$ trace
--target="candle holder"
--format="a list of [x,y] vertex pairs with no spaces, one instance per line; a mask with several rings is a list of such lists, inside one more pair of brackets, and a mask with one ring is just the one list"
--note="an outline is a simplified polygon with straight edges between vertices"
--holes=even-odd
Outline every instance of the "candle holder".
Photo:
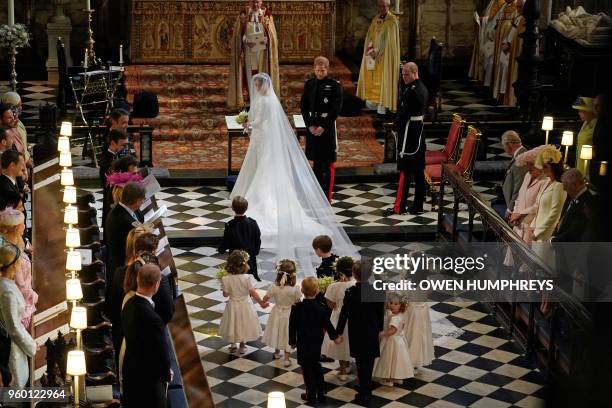
[[87,32],[88,34],[88,38],[86,43],[87,47],[87,55],[88,61],[91,61],[91,65],[100,65],[100,61],[96,57],[95,53],[94,48],[95,41],[93,37],[92,22],[92,16],[95,10],[93,9],[86,9],[84,10],[88,15],[88,28]]
[[11,88],[13,92],[17,92],[17,79],[16,64],[16,60],[17,50],[15,46],[12,46],[9,51],[10,59],[10,64],[11,68],[10,77]]

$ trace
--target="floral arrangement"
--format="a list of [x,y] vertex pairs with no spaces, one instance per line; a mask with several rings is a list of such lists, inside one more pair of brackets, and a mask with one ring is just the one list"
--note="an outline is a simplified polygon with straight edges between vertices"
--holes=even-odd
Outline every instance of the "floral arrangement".
[[111,173],[107,176],[107,185],[117,187],[124,187],[127,183],[132,182],[140,182],[144,179],[140,173],[124,172],[115,172]]
[[0,47],[7,48],[23,48],[28,47],[31,39],[31,36],[27,28],[24,24],[15,24],[11,26],[5,24],[0,26]]
[[215,276],[219,281],[222,281],[223,278],[228,275],[227,269],[226,268],[227,264],[225,262],[218,267],[218,271]]
[[237,115],[236,120],[236,122],[241,125],[242,125],[248,122],[249,117],[248,112],[244,111],[242,111]]
[[324,294],[329,286],[330,285],[335,282],[334,281],[334,277],[332,276],[325,276],[327,277],[318,278],[318,284],[320,293]]

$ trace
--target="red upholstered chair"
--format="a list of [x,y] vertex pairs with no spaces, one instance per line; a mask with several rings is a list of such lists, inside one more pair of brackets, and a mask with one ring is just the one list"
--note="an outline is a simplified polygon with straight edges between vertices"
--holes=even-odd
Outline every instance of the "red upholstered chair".
[[[476,128],[470,125],[467,134],[461,154],[456,164],[457,169],[463,176],[464,180],[471,181],[473,168],[477,153],[481,132]],[[425,172],[425,178],[429,188],[432,199],[432,210],[435,210],[436,199],[435,195],[438,193],[440,184],[442,179],[442,163],[436,164],[426,165]]]
[[453,119],[448,134],[445,146],[442,150],[434,151],[426,151],[425,155],[426,165],[431,165],[451,162],[455,162],[460,144],[462,134],[462,130],[465,122],[459,114],[453,114]]

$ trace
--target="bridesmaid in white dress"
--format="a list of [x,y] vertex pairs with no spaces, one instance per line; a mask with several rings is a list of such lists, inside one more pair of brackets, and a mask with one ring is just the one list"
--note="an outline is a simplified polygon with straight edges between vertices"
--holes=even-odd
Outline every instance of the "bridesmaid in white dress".
[[227,275],[222,278],[221,285],[224,296],[229,298],[220,323],[219,336],[230,343],[229,351],[235,353],[237,349],[235,343],[240,342],[238,353],[245,354],[245,342],[257,340],[261,335],[261,327],[256,313],[250,298],[253,297],[263,309],[268,306],[259,296],[252,283],[252,276],[245,273],[249,270],[248,261],[244,251],[236,250],[229,255],[227,262]]
[[[340,281],[332,283],[327,289],[325,293],[325,298],[328,305],[332,310],[331,318],[330,319],[334,327],[337,325],[346,290],[355,284],[355,282],[352,277],[354,261],[351,257],[345,256],[339,258],[336,263],[336,272],[340,277]],[[350,357],[348,331],[344,332],[344,341],[337,345],[326,333],[321,353],[326,356],[339,361],[340,368],[337,373],[338,377],[341,381],[346,381],[350,368]]]
[[413,364],[410,357],[408,347],[404,336],[405,314],[406,303],[402,298],[400,294],[394,293],[389,293],[387,305],[388,310],[385,328],[380,334],[381,339],[380,348],[380,357],[376,359],[373,372],[373,376],[382,380],[380,384],[391,387],[396,383],[400,383],[405,379],[414,377]]
[[410,302],[406,309],[406,324],[404,333],[413,367],[418,368],[430,365],[435,357],[434,352],[434,345],[432,333],[433,333],[430,315],[430,308],[428,302]]
[[294,261],[288,259],[284,259],[278,262],[277,269],[278,273],[274,284],[271,285],[263,299],[266,303],[271,299],[275,299],[275,304],[270,313],[262,339],[265,344],[275,349],[274,358],[279,359],[281,350],[284,350],[284,360],[283,365],[288,368],[291,364],[290,358],[291,348],[289,344],[289,318],[292,306],[301,299],[301,293],[300,288],[295,286],[297,267]]

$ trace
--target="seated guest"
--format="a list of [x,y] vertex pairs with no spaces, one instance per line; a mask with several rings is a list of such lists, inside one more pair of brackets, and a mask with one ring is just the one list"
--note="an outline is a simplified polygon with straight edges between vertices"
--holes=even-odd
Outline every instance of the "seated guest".
[[7,150],[8,150],[12,149],[13,143],[13,135],[5,130],[0,128],[0,154]]
[[108,215],[104,228],[107,253],[106,269],[107,273],[107,288],[110,288],[112,284],[113,273],[120,266],[125,265],[126,252],[125,243],[128,235],[133,226],[134,221],[141,223],[145,220],[139,209],[145,199],[145,190],[143,186],[134,182],[130,182],[125,185],[119,204],[112,208]]
[[128,142],[127,134],[118,130],[114,130],[110,132],[107,148],[102,154],[100,161],[99,174],[103,191],[102,225],[105,225],[106,217],[110,209],[110,204],[112,201],[111,190],[108,185],[107,178],[110,172],[113,161],[118,158],[118,152],[121,151]]
[[226,251],[243,250],[249,254],[249,271],[257,281],[261,281],[258,275],[256,257],[259,253],[261,245],[261,233],[257,221],[245,215],[248,208],[248,201],[244,198],[240,196],[235,196],[232,201],[232,209],[236,216],[226,224],[221,244],[218,249],[219,253],[225,253]]
[[550,246],[550,239],[560,218],[561,214],[567,195],[560,180],[563,172],[563,164],[561,152],[551,145],[546,145],[539,152],[534,164],[536,168],[541,169],[543,173],[549,180],[538,196],[536,214],[526,235],[526,241],[531,244],[534,251],[550,266],[554,268],[554,259],[550,257],[553,255]]
[[582,174],[586,176],[586,161],[580,158],[581,149],[583,145],[592,145],[593,141],[593,134],[597,121],[595,117],[593,98],[583,97],[578,97],[571,108],[576,109],[581,120],[583,122],[580,131],[578,132],[576,144],[576,159],[575,166]]
[[30,259],[26,252],[26,246],[23,237],[25,228],[24,215],[21,211],[11,208],[7,208],[0,213],[0,233],[6,241],[20,248],[22,261],[15,275],[15,282],[22,294],[25,302],[25,306],[24,313],[21,320],[25,328],[29,329],[32,316],[36,310],[35,306],[38,299],[38,294],[32,289],[32,267]]
[[15,92],[5,92],[0,99],[1,104],[9,106],[13,112],[15,133],[18,135],[22,145],[25,147],[23,151],[27,167],[33,167],[32,159],[29,152],[27,140],[27,131],[24,124],[20,121],[19,117],[22,111],[22,102],[19,94]]
[[124,330],[126,347],[123,368],[123,392],[122,405],[129,408],[136,407],[167,408],[167,385],[172,379],[173,375],[165,343],[165,327],[163,321],[155,311],[152,298],[158,290],[161,279],[161,271],[156,265],[146,264],[138,271],[136,295],[126,302],[121,314],[122,326]]
[[515,162],[517,167],[525,167],[527,172],[521,185],[513,207],[509,208],[509,221],[516,233],[524,240],[526,232],[536,213],[537,209],[537,199],[543,189],[549,181],[543,174],[542,170],[538,168],[534,165],[536,158],[543,146],[541,146],[519,154],[516,158]]
[[321,264],[316,269],[317,278],[328,277],[334,277],[335,275],[334,265],[338,258],[338,256],[332,253],[332,241],[330,237],[326,235],[321,235],[314,238],[312,245],[316,255],[321,259]]
[[23,170],[25,167],[25,163],[23,154],[13,150],[8,150],[3,152],[0,161],[2,173],[0,176],[0,210],[5,209],[9,202],[12,203],[16,201],[23,201],[24,185],[22,180]]
[[[520,154],[526,152],[526,150],[522,145],[521,139],[517,132],[509,130],[502,135],[501,140],[505,153],[512,157],[502,185],[503,198],[506,208],[506,210],[514,208],[514,203],[518,195],[519,190],[523,182],[524,177],[527,172],[527,167],[520,167],[516,165],[516,157]],[[506,219],[509,215],[506,211]]]
[[8,367],[12,375],[13,387],[22,388],[27,384],[29,377],[28,357],[33,357],[37,350],[37,345],[32,337],[22,324],[22,319],[26,305],[22,294],[15,282],[15,275],[21,267],[22,258],[20,249],[12,244],[8,243],[0,247],[0,325],[7,333],[11,341]]

